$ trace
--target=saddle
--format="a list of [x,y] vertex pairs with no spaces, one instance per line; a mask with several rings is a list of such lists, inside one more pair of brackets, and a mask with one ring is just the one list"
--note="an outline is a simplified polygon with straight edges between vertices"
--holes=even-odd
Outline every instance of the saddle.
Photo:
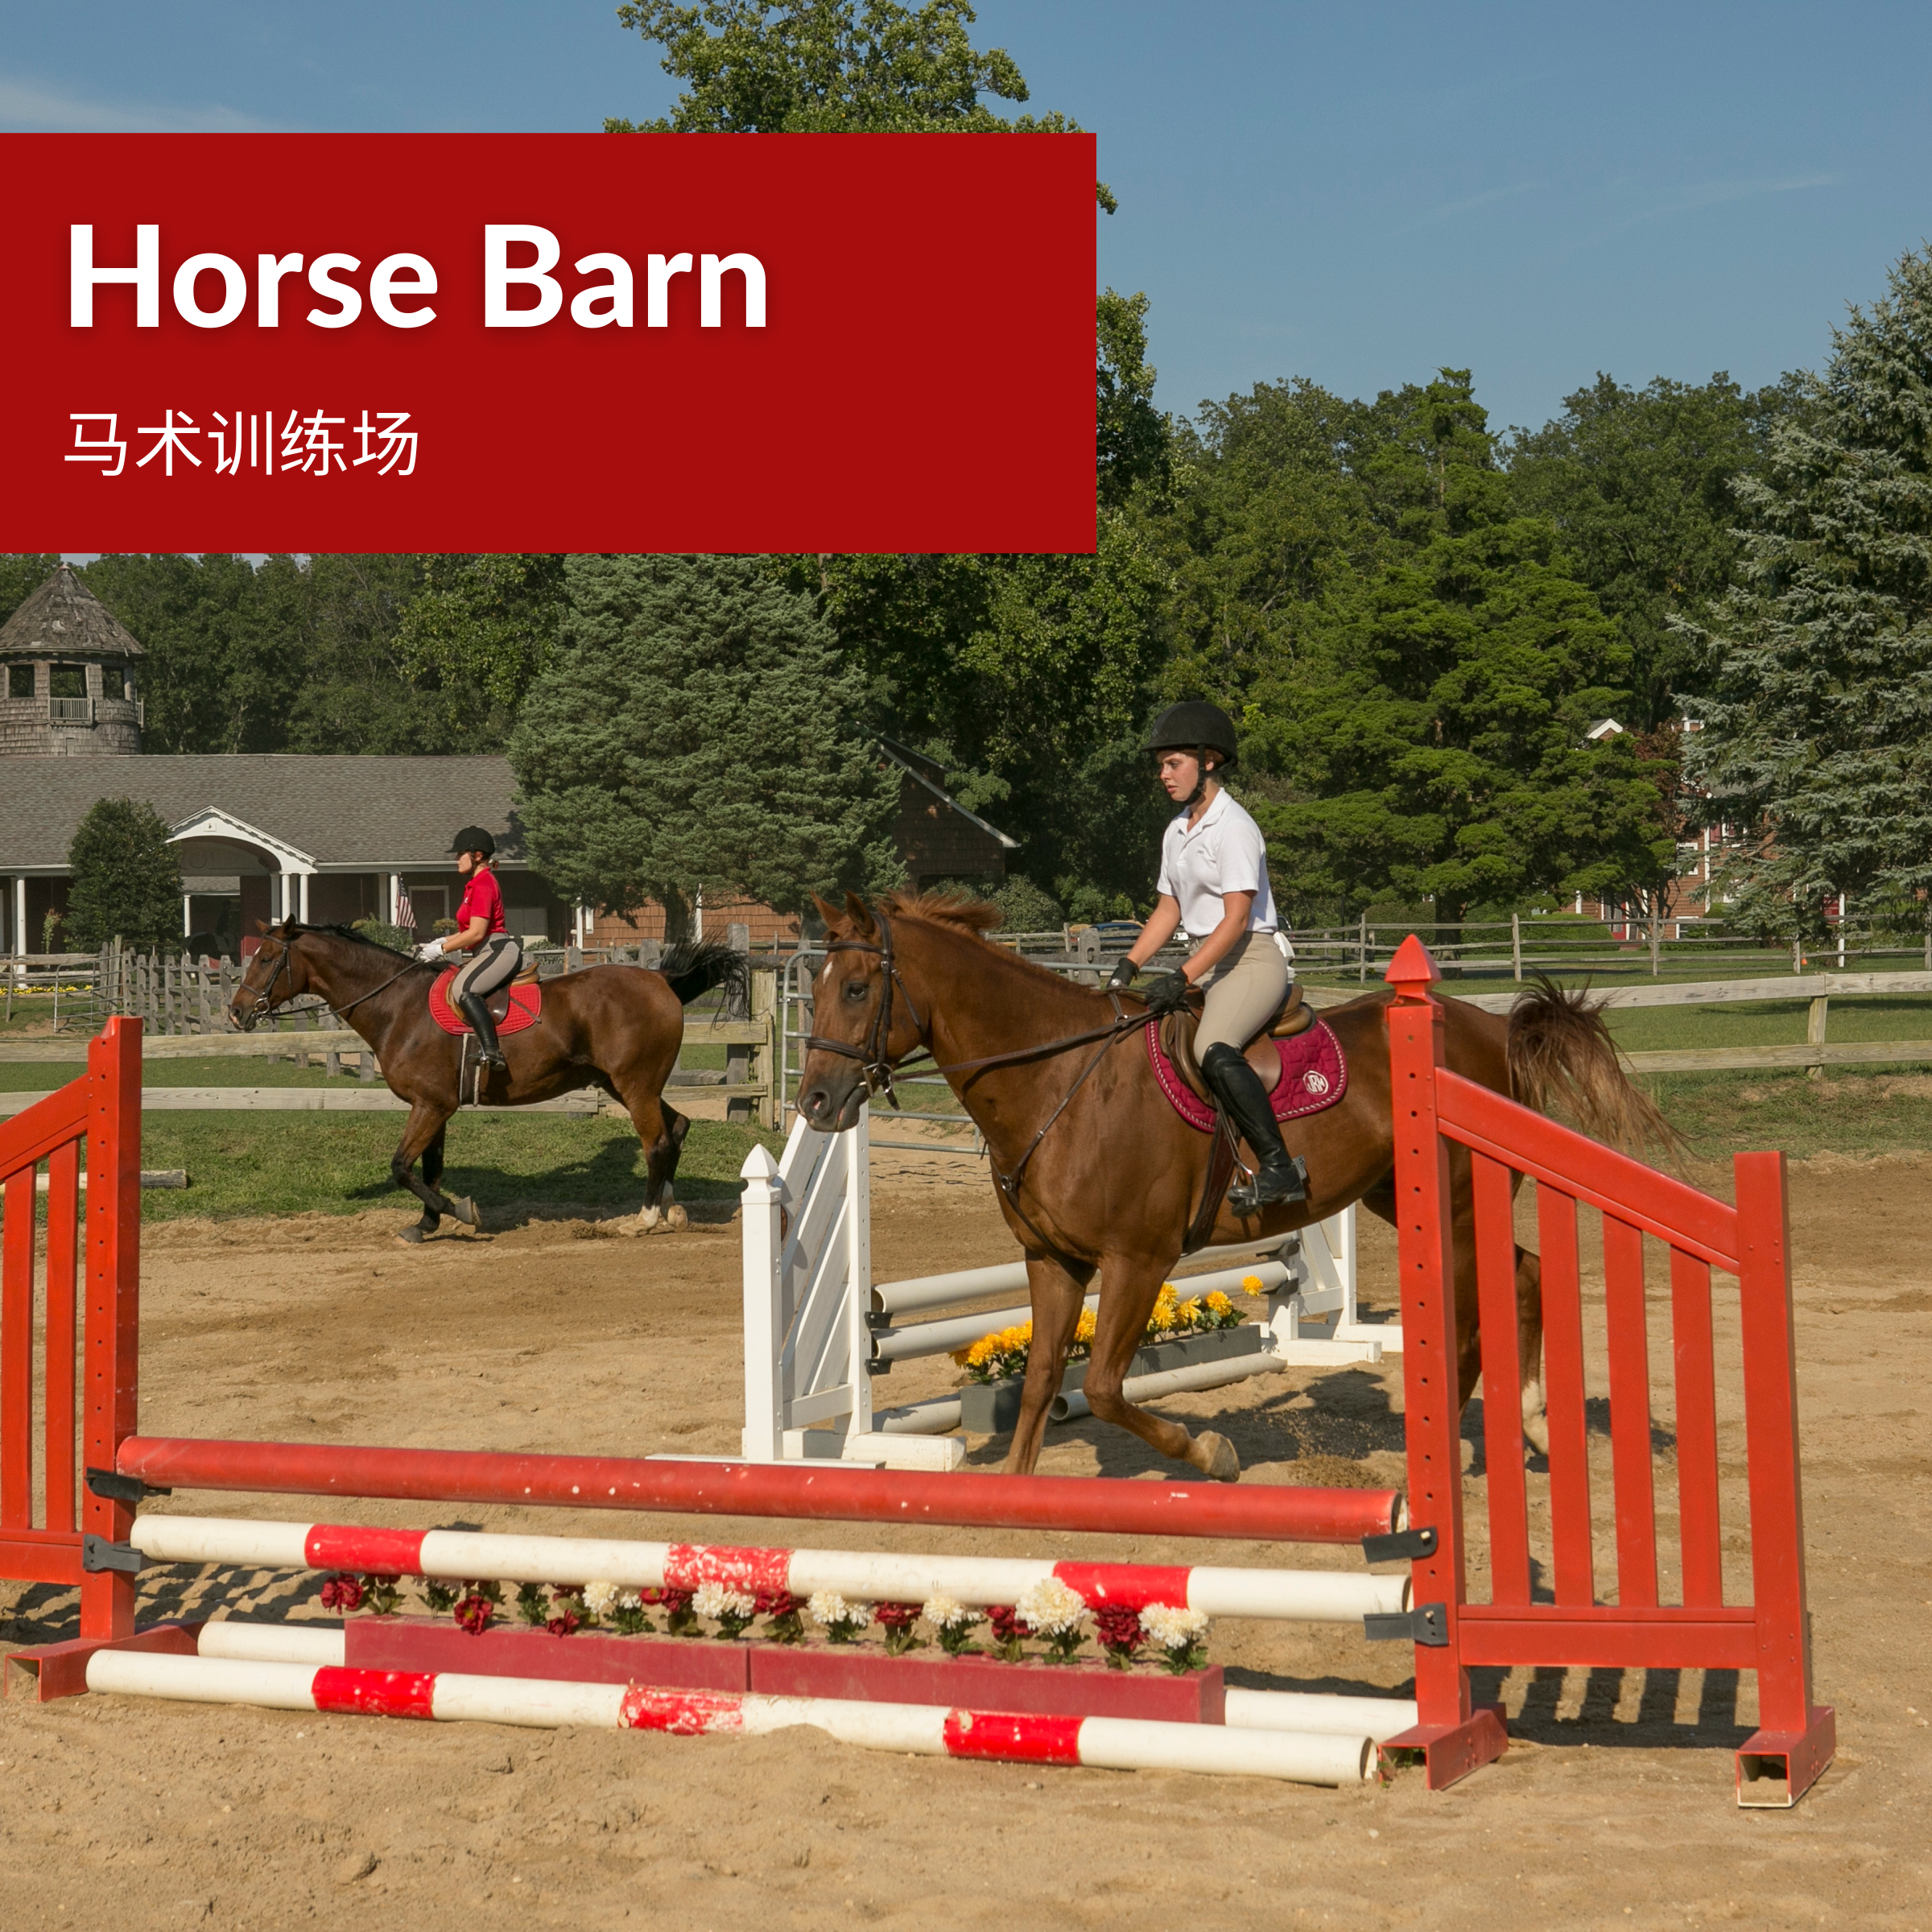
[[[1321,1111],[1340,1100],[1347,1088],[1347,1067],[1335,1035],[1302,1001],[1300,986],[1294,985],[1278,1011],[1245,1048],[1245,1057],[1265,1081],[1272,1071],[1275,1076],[1270,1096],[1276,1119],[1283,1121]],[[1182,1119],[1201,1132],[1212,1131],[1217,1105],[1200,1072],[1193,1049],[1203,997],[1195,994],[1184,1007],[1146,1031],[1148,1054],[1158,1083]]]
[[[519,1032],[535,1024],[541,1015],[542,994],[534,968],[489,994],[486,1003],[500,1037]],[[459,968],[451,968],[440,973],[433,983],[427,999],[431,1014],[442,1030],[456,1037],[470,1034],[473,1030],[450,1002],[449,991]]]

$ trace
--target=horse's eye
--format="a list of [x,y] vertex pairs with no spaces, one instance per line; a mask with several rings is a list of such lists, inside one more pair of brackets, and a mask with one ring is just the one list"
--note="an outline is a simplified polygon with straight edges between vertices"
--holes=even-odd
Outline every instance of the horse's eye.
[[856,1002],[863,1000],[867,995],[868,989],[865,982],[862,980],[852,980],[847,983],[844,989],[844,997],[848,1001]]

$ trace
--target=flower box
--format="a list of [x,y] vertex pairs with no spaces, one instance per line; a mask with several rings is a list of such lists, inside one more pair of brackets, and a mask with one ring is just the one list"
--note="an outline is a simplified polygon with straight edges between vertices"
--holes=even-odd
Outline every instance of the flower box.
[[505,1623],[472,1636],[446,1619],[399,1616],[350,1618],[345,1624],[346,1664],[351,1668],[411,1672],[450,1672],[583,1682],[634,1682],[675,1689],[863,1699],[1006,1711],[1218,1724],[1224,1720],[1224,1689],[1220,1666],[1172,1675],[1150,1665],[1113,1670],[1096,1657],[1060,1666],[1034,1657],[1014,1665],[985,1655],[949,1657],[935,1647],[890,1657],[876,1645],[778,1644],[579,1631],[560,1638],[539,1629]]
[[[1129,1377],[1142,1375],[1261,1352],[1265,1331],[1257,1323],[1245,1323],[1235,1327],[1207,1331],[1143,1347],[1137,1352],[1129,1371]],[[1012,1430],[1018,1418],[1023,1378],[1012,1377],[990,1383],[969,1383],[960,1390],[961,1426],[969,1434],[1001,1434]],[[1062,1393],[1081,1388],[1089,1363],[1084,1360],[1069,1364],[1061,1380]]]

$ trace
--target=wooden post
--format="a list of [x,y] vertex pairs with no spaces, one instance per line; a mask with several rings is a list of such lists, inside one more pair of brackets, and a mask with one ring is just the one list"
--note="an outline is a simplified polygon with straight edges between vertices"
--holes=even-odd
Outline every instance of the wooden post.
[[776,1009],[778,1001],[778,973],[774,968],[754,968],[750,977],[750,1017],[753,1022],[764,1022],[767,1029],[765,1041],[749,1048],[745,1077],[753,1084],[764,1084],[767,1092],[753,1100],[748,1111],[759,1126],[770,1131],[778,1125],[778,1099],[774,1072]]
[[1658,895],[1653,894],[1652,899],[1652,914],[1650,923],[1650,957],[1652,976],[1660,976],[1661,931],[1661,903]]
[[[1822,1046],[1826,1043],[1829,996],[1820,996],[1810,1001],[1807,1018],[1806,1043],[1810,1046]],[[1807,1078],[1815,1080],[1821,1078],[1823,1070],[1822,1063],[1807,1067]]]
[[1435,1531],[1434,1547],[1414,1558],[1412,1574],[1416,1615],[1428,1618],[1431,1641],[1417,1641],[1414,1650],[1418,1725],[1389,1740],[1391,1747],[1422,1751],[1430,1789],[1440,1789],[1503,1754],[1508,1740],[1498,1707],[1474,1706],[1459,1644],[1465,1580],[1454,1247],[1447,1143],[1437,1127],[1436,1073],[1443,1057],[1443,1009],[1429,989],[1440,975],[1427,949],[1413,933],[1406,939],[1385,976],[1396,995],[1387,1012],[1394,1121],[1396,1195],[1402,1207],[1398,1245],[1404,1347],[1405,1418],[1412,1526]]
[[1360,917],[1358,948],[1358,982],[1365,984],[1370,942],[1370,932],[1364,912]]
[[1511,920],[1512,942],[1513,976],[1519,983],[1522,978],[1521,939],[1519,914],[1513,911]]

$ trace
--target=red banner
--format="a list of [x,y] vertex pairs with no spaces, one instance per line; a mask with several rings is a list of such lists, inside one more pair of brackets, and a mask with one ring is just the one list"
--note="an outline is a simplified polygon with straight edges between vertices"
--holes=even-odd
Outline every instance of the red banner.
[[0,338],[17,379],[0,512],[16,551],[1091,551],[1094,545],[1094,140],[1084,135],[3,135],[0,147],[10,207]]

